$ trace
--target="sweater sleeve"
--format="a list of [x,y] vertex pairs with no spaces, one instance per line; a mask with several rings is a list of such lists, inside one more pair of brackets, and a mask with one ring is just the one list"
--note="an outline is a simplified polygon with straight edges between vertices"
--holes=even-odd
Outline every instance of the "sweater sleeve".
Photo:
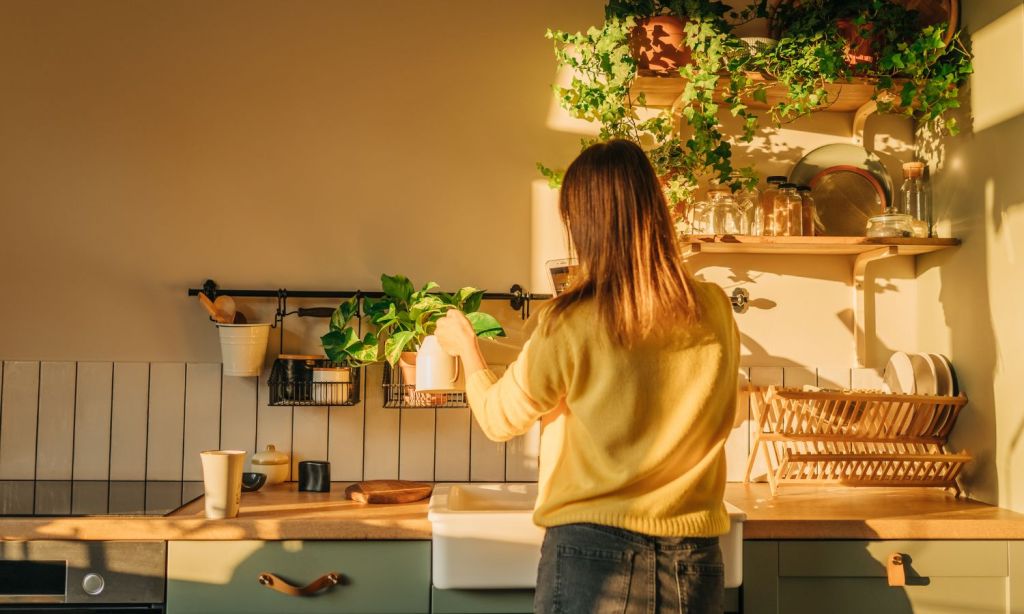
[[527,432],[540,417],[555,409],[565,396],[566,386],[564,360],[553,339],[535,334],[524,346],[518,357],[500,378],[490,369],[476,372],[467,379],[467,398],[473,414],[486,436],[493,441],[506,441]]

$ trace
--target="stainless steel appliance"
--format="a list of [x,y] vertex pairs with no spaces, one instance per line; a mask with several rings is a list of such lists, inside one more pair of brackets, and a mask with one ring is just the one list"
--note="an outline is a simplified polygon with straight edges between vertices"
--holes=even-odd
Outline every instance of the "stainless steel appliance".
[[166,543],[162,541],[109,542],[95,541],[25,541],[0,543],[0,611],[40,612],[69,611],[85,614],[104,612],[162,612],[165,593]]
[[[26,540],[0,542],[0,612],[87,614],[143,612],[164,612],[166,574],[166,543],[162,541],[117,541]],[[165,515],[202,493],[202,484],[195,482],[153,481],[72,481],[0,480],[0,517],[36,517]]]

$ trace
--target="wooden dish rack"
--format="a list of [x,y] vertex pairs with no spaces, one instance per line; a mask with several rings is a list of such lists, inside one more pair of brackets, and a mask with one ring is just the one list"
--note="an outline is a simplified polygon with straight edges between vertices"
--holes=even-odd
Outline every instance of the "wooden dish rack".
[[923,486],[952,488],[958,497],[962,491],[957,480],[963,465],[972,458],[967,452],[953,453],[947,449],[948,437],[968,399],[964,396],[901,395],[869,392],[829,391],[808,391],[771,386],[750,388],[757,428],[743,481],[749,482],[758,454],[763,454],[768,466],[767,475],[772,494],[784,483],[824,484],[831,483],[853,486]]

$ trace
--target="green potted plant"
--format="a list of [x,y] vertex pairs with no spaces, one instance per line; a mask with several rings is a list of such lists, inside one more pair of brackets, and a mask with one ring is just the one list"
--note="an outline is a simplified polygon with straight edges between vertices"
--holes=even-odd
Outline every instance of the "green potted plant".
[[[679,218],[703,181],[712,180],[736,190],[757,182],[752,168],[733,168],[731,140],[750,143],[761,121],[753,106],[764,108],[771,125],[778,126],[831,105],[828,86],[860,77],[873,83],[879,111],[903,113],[955,134],[957,129],[954,119],[944,119],[947,111],[958,106],[959,88],[971,71],[971,57],[957,35],[947,42],[947,24],[920,27],[914,12],[887,0],[812,0],[774,3],[762,0],[739,12],[716,0],[610,0],[604,24],[576,34],[549,30],[546,37],[554,41],[557,64],[574,72],[568,87],[555,87],[558,103],[573,116],[600,124],[598,138],[583,140],[583,146],[618,138],[632,140],[644,149],[663,182],[667,199]],[[633,33],[644,20],[669,14],[684,22],[684,48],[691,53],[676,69],[687,82],[672,111],[638,110],[646,105],[645,94],[632,91],[640,70]],[[769,19],[779,40],[776,46],[752,46],[733,35],[730,20]],[[719,117],[724,110],[742,121],[739,134],[725,135]],[[554,188],[561,184],[561,172],[539,163],[538,167]],[[776,80],[788,94],[769,105],[767,91]]]
[[353,298],[341,303],[331,316],[328,333],[321,337],[321,343],[328,358],[333,364],[329,366],[317,367],[313,368],[313,400],[324,404],[339,405],[347,403],[352,393],[352,383],[351,370],[371,364],[378,361],[379,344],[377,336],[370,331],[361,338],[350,322],[359,315],[358,299]]
[[972,71],[971,55],[960,39],[959,33],[950,33],[947,38],[948,24],[919,26],[916,12],[888,0],[812,0],[799,3],[781,3],[770,13],[773,27],[780,39],[777,48],[753,58],[750,66],[775,78],[787,88],[788,96],[768,110],[773,124],[778,125],[830,104],[826,85],[848,82],[855,76],[872,82],[879,111],[902,113],[951,134],[959,132],[955,120],[946,116],[948,111],[959,106],[960,87]]
[[364,302],[367,314],[372,324],[377,327],[378,336],[384,339],[384,357],[390,365],[400,367],[405,383],[414,383],[417,351],[425,338],[433,333],[437,321],[451,309],[459,309],[465,313],[479,338],[492,338],[506,335],[504,330],[496,318],[479,310],[485,291],[470,287],[465,287],[452,294],[437,292],[438,284],[430,281],[418,291],[407,277],[400,275],[385,275],[381,275],[381,285],[384,296],[378,299],[367,298]]
[[[600,123],[598,139],[583,140],[584,148],[596,141],[626,139],[634,141],[644,149],[662,181],[669,204],[676,205],[691,200],[702,180],[714,176],[723,184],[738,184],[736,176],[752,177],[752,169],[742,169],[738,176],[731,163],[731,146],[720,129],[718,112],[722,105],[714,99],[721,77],[738,84],[729,88],[724,103],[726,109],[744,121],[743,140],[751,140],[757,123],[741,96],[751,89],[745,77],[744,43],[730,35],[724,16],[729,7],[716,0],[637,1],[613,0],[608,6],[603,26],[578,33],[548,31],[547,37],[554,41],[558,65],[575,73],[569,87],[555,87],[560,105],[574,117]],[[688,61],[677,66],[677,71],[689,81],[675,111],[639,112],[646,104],[645,96],[632,94],[632,86],[641,68],[631,43],[638,24],[651,16],[674,16],[684,22],[684,48],[690,51]],[[560,185],[561,172],[542,165],[538,165],[553,187]],[[689,130],[684,134],[676,129],[680,117]]]

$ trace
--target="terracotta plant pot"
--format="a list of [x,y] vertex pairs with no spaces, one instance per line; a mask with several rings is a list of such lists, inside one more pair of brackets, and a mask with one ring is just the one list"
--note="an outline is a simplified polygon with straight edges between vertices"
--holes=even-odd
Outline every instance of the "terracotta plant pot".
[[416,370],[417,352],[402,352],[398,363],[404,386],[414,385],[416,381]]
[[877,60],[875,53],[877,37],[872,34],[873,24],[867,23],[860,27],[851,18],[844,18],[836,20],[836,26],[841,37],[846,41],[844,50],[845,60],[850,67],[859,66],[865,67],[873,65]]
[[674,16],[663,15],[648,18],[639,22],[630,35],[630,53],[637,62],[638,70],[656,74],[673,74],[679,67],[691,63],[691,51],[685,44],[684,21]]

